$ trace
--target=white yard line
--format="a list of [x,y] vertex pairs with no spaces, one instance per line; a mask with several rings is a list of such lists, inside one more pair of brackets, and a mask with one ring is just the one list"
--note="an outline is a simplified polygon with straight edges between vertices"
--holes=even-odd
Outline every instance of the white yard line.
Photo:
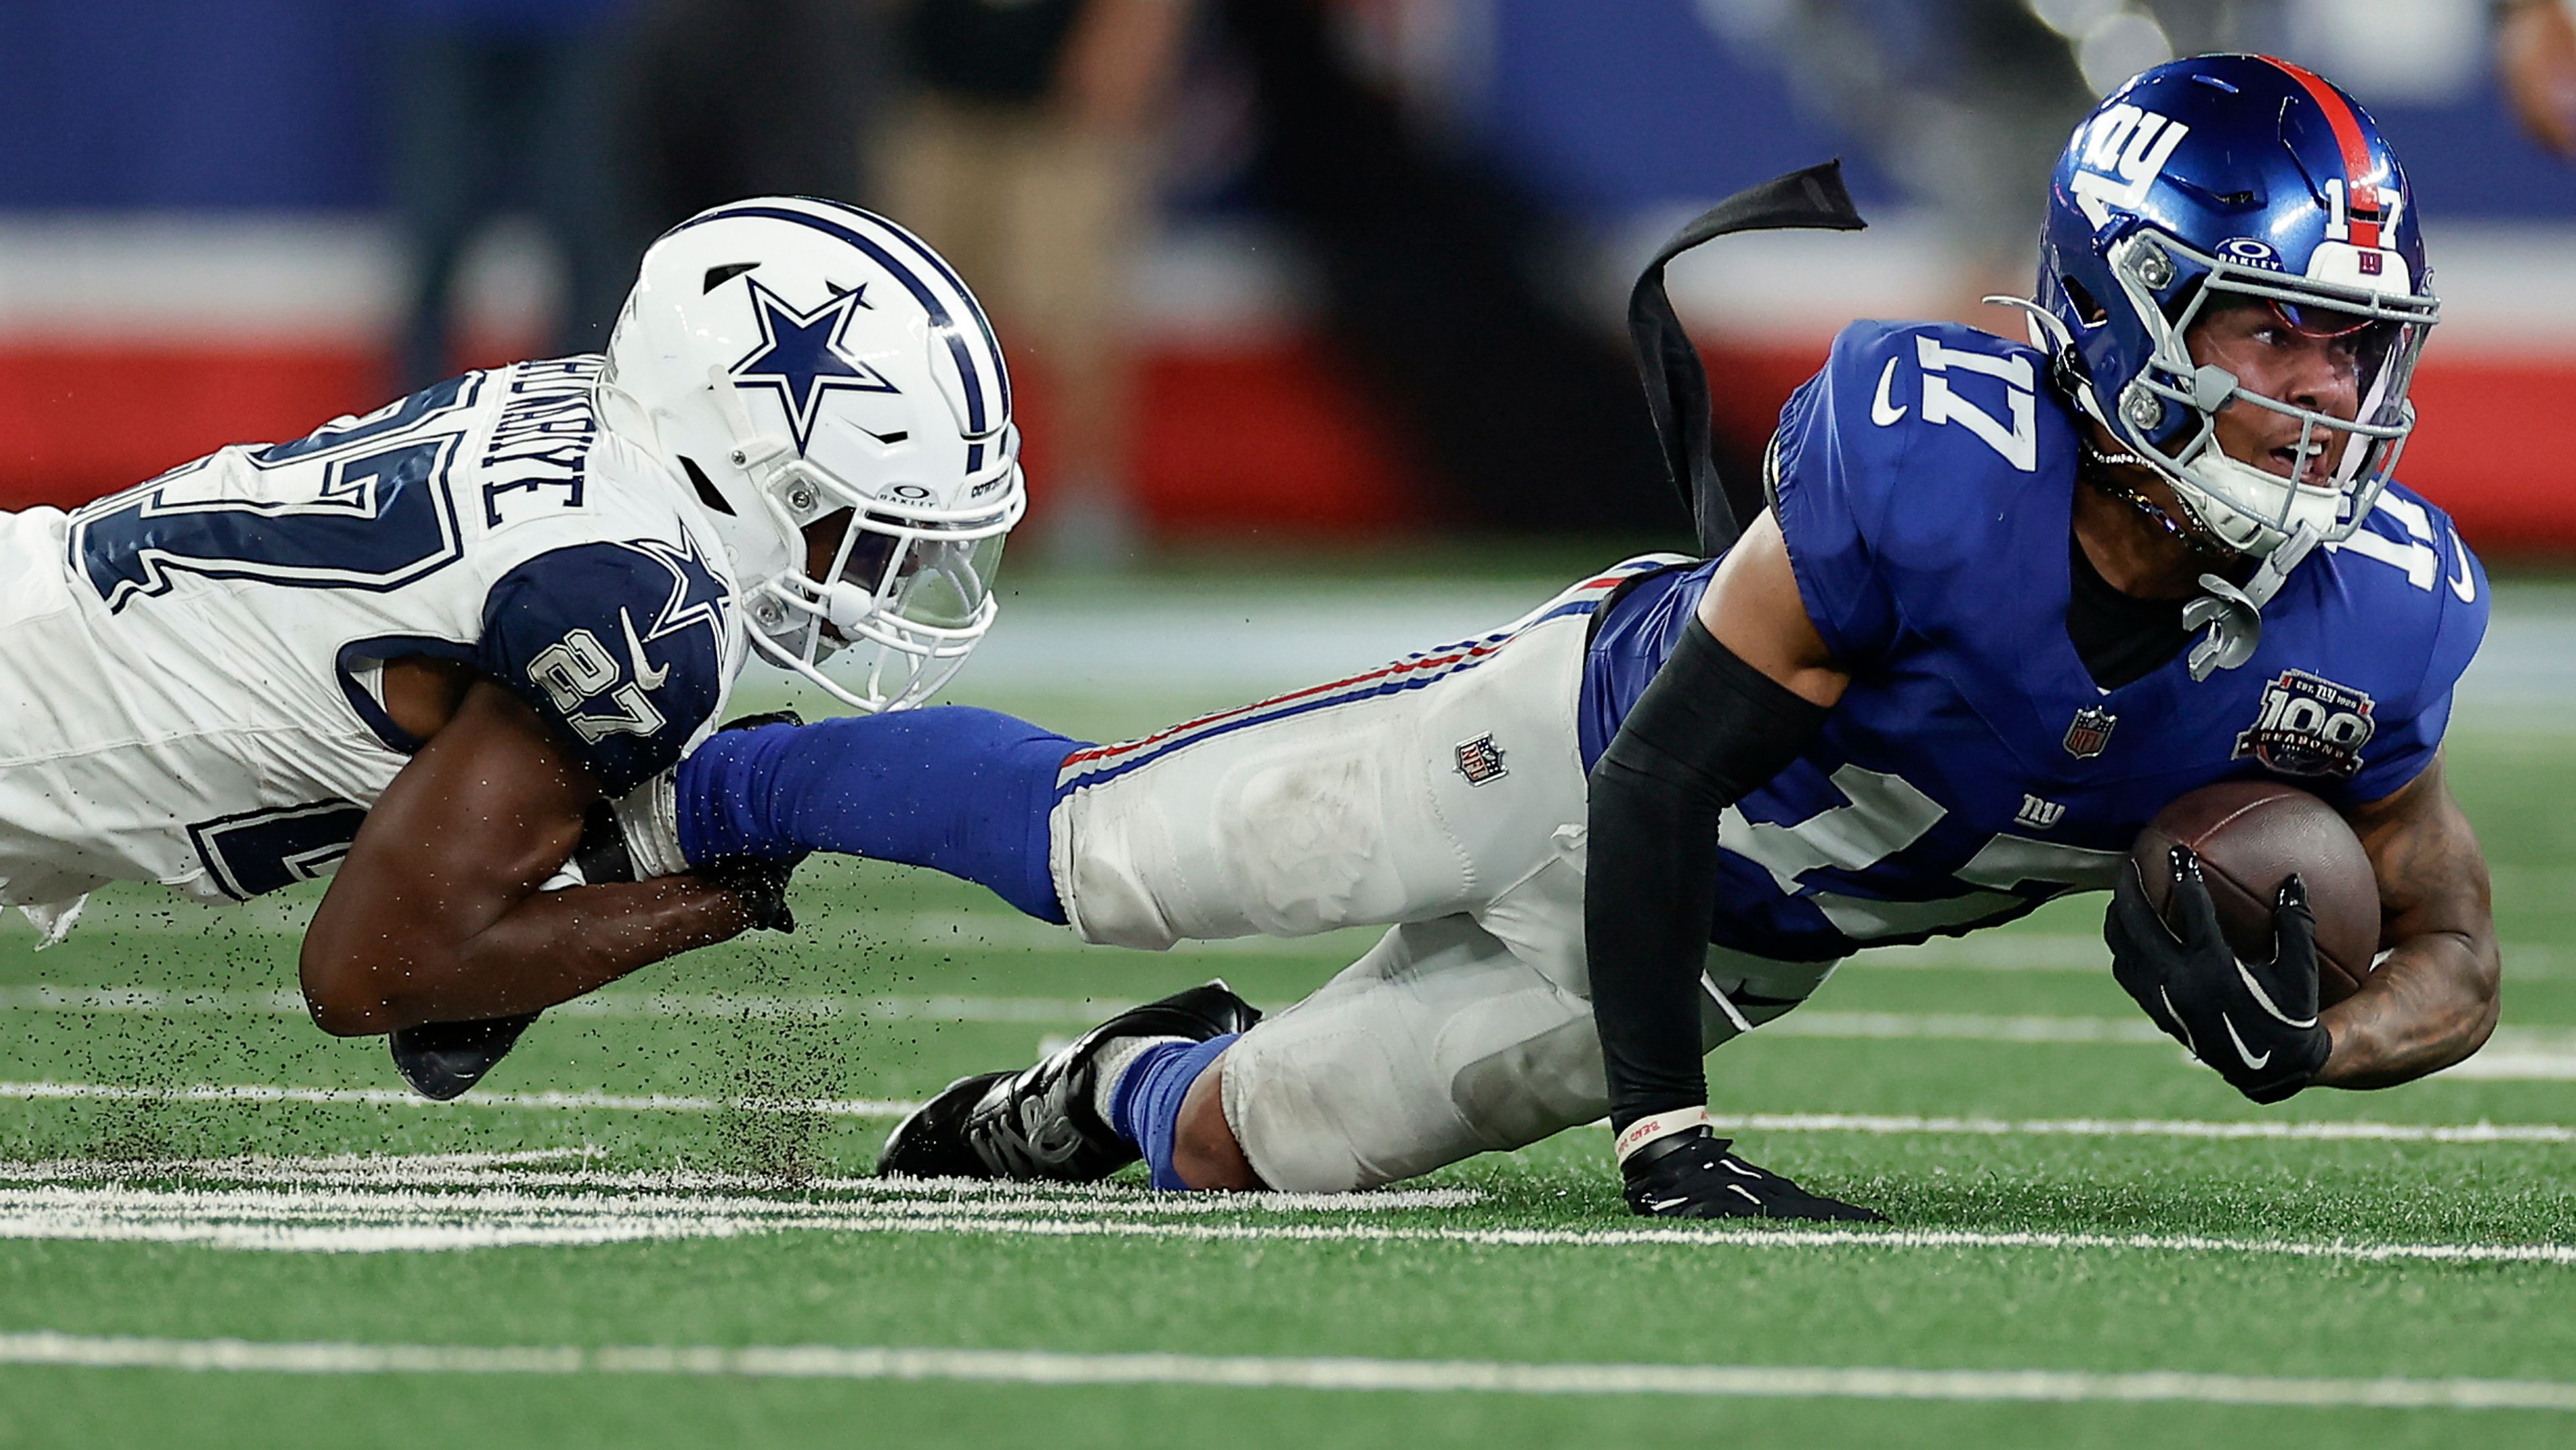
[[[2467,1145],[2576,1143],[2576,1126],[2542,1123],[2409,1124],[2366,1121],[2040,1119],[2022,1120],[1956,1116],[1809,1114],[1716,1115],[1711,1121],[1726,1131],[1851,1132],[1876,1135],[2110,1137],[2159,1137],[2217,1140],[2358,1141]],[[0,1101],[128,1101],[375,1106],[450,1111],[464,1109],[702,1113],[728,1111],[874,1119],[903,1116],[921,1105],[913,1100],[724,1098],[677,1095],[624,1095],[581,1093],[490,1093],[438,1104],[400,1090],[244,1085],[142,1086],[52,1082],[0,1082]]]
[[[1482,1204],[1485,1194],[1468,1188],[1397,1189],[1347,1193],[1153,1194],[1122,1185],[864,1177],[781,1178],[680,1169],[634,1171],[554,1168],[548,1165],[591,1155],[590,1148],[498,1154],[265,1156],[123,1162],[92,1160],[0,1161],[0,1183],[67,1185],[188,1183],[341,1190],[470,1188],[513,1194],[544,1191],[538,1198],[471,1200],[517,1208],[546,1208],[571,1202],[558,1191],[645,1194],[699,1208],[726,1194],[764,1195],[728,1200],[749,1213],[839,1198],[903,1200],[925,1204],[959,1203],[990,1212],[1067,1207],[1096,1212],[1192,1215],[1227,1212],[1316,1213],[1451,1210]],[[462,1202],[452,1197],[420,1196],[423,1203]]]
[[2094,1119],[2022,1120],[1938,1116],[1807,1114],[1712,1115],[1711,1123],[1724,1131],[1847,1132],[1874,1135],[1928,1135],[2179,1138],[2224,1141],[2344,1141],[2443,1144],[2576,1144],[2576,1127],[2553,1124],[2410,1124],[2363,1121],[2294,1121],[2116,1120]]
[[343,1105],[432,1109],[467,1107],[544,1111],[709,1112],[787,1113],[860,1118],[901,1117],[921,1105],[917,1102],[873,1099],[724,1098],[684,1095],[628,1095],[581,1092],[480,1093],[452,1103],[436,1103],[404,1090],[245,1085],[142,1086],[47,1082],[0,1082],[0,1100],[53,1101],[140,1101],[205,1103]]
[[2576,1412],[2576,1382],[2464,1378],[2304,1378],[2159,1371],[2108,1373],[2039,1369],[2003,1370],[1627,1363],[1544,1363],[1332,1357],[1240,1356],[814,1345],[740,1346],[494,1346],[108,1337],[38,1331],[0,1334],[0,1365],[316,1375],[449,1374],[617,1375],[919,1381],[1046,1386],[1180,1386],[1329,1392],[1563,1395],[1649,1394],[1701,1398],[1775,1398],[2028,1403],[2169,1403],[2316,1408],[2498,1409]]
[[2500,1042],[2467,1060],[2443,1071],[2440,1076],[2446,1079],[2509,1081],[2576,1081],[2576,1050],[2519,1049],[2507,1042]]
[[2128,1018],[1922,1013],[1855,1012],[1808,1009],[1793,1011],[1755,1030],[1757,1036],[1860,1040],[1887,1039],[1925,1039],[2012,1043],[2074,1043],[2171,1044],[2173,1040],[2143,1017]]
[[[911,997],[795,993],[601,993],[548,1009],[561,1018],[626,1018],[737,1021],[910,1021],[1067,1026],[1099,1021],[1125,1005],[1108,999],[946,995]],[[1811,1008],[1791,1013],[1757,1030],[1762,1037],[1828,1040],[1938,1040],[2017,1044],[2168,1045],[2171,1039],[2141,1018],[1836,1011]],[[300,994],[233,990],[99,989],[22,985],[0,988],[0,1009],[81,1014],[258,1014],[301,1017],[307,1014]],[[2450,1077],[2489,1080],[2576,1081],[2576,1028],[2501,1028],[2481,1055],[2446,1071]]]
[[1248,1224],[990,1216],[977,1214],[901,1216],[870,1211],[837,1218],[827,1226],[841,1232],[971,1233],[1051,1237],[1127,1237],[1215,1242],[1413,1242],[1508,1248],[1726,1247],[1776,1249],[2127,1251],[2265,1256],[2368,1262],[2516,1263],[2576,1266],[2576,1245],[2373,1244],[2216,1238],[2199,1236],[1949,1231],[1698,1228],[1585,1230],[1420,1228],[1362,1223],[1308,1224]]
[[[2576,1266],[2576,1245],[2323,1242],[2204,1236],[1684,1225],[1606,1229],[1522,1229],[1369,1221],[1279,1222],[1280,1213],[1445,1212],[1475,1205],[1477,1196],[1442,1190],[1339,1196],[1158,1194],[1121,1189],[1073,1191],[899,1180],[855,1180],[761,1193],[690,1187],[675,1177],[411,1163],[417,1180],[469,1186],[415,1187],[353,1181],[337,1159],[299,1173],[294,1159],[129,1167],[127,1180],[99,1181],[113,1170],[87,1164],[18,1164],[0,1174],[22,1186],[0,1187],[0,1239],[190,1244],[223,1249],[311,1253],[420,1252],[716,1238],[787,1232],[976,1234],[1044,1238],[1125,1238],[1200,1242],[1419,1243],[1494,1248],[1666,1247],[1920,1251],[2152,1252],[2355,1261]],[[252,1186],[224,1186],[226,1176],[259,1178]]]
[[[858,943],[900,940],[919,946],[1020,952],[1114,950],[1088,947],[1064,927],[1004,912],[870,910],[862,908],[800,912],[800,935]],[[299,938],[308,927],[313,906],[304,900],[262,901],[219,907],[176,898],[166,902],[122,898],[93,908],[82,918],[81,938],[106,935],[197,936],[216,941],[237,938]],[[1355,957],[1364,952],[1377,933],[1367,928],[1300,938],[1250,937],[1189,943],[1192,952],[1226,954]]]

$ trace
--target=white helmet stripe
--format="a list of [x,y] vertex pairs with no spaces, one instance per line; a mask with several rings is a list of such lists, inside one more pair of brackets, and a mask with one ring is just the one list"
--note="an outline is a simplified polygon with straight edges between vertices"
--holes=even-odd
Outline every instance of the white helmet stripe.
[[[676,232],[709,222],[734,218],[758,218],[793,222],[821,231],[862,251],[893,275],[928,313],[932,324],[946,332],[951,354],[965,383],[969,434],[980,435],[996,430],[1007,418],[1007,394],[986,381],[1002,375],[997,349],[989,355],[985,367],[979,368],[965,330],[958,326],[954,313],[963,310],[976,324],[975,331],[991,349],[994,337],[980,309],[943,265],[943,279],[957,289],[954,297],[944,298],[918,272],[877,239],[824,217],[784,207],[747,204],[706,212],[672,229]],[[906,235],[906,251],[920,247]]]

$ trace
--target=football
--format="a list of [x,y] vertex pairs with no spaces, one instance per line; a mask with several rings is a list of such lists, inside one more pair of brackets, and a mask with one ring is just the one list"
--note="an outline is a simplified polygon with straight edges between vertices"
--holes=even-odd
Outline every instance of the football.
[[2222,931],[2239,955],[2253,960],[2272,952],[2271,912],[2281,882],[2296,872],[2306,885],[2316,922],[2320,1006],[2332,1005],[2356,992],[2373,965],[2380,941],[2380,904],[2372,867],[2358,838],[2334,809],[2311,793],[2272,781],[2239,781],[2207,786],[2170,803],[2139,836],[2130,853],[2152,904],[2165,915],[2171,884],[2168,855],[2173,844],[2187,845],[2199,854]]

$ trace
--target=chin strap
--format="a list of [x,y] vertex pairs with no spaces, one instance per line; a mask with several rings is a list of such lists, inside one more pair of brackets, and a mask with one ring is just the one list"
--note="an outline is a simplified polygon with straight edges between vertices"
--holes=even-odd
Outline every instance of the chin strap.
[[2261,610],[2279,591],[2290,573],[2320,541],[2312,525],[2302,524],[2266,558],[2242,588],[2214,573],[2201,574],[2198,582],[2209,593],[2185,606],[2182,617],[2186,629],[2208,628],[2209,633],[2192,650],[2187,662],[2192,679],[2200,682],[2219,669],[2234,669],[2248,662],[2259,645],[2262,627]]
[[2107,453],[2088,441],[2081,444],[2088,461],[2097,466],[2088,472],[2087,479],[2101,491],[2130,505],[2198,556],[2212,560],[2232,557],[2235,552],[2209,538],[2186,513],[2182,518],[2157,504],[2143,493],[2109,473],[2108,469],[2123,466],[2147,466],[2142,456],[2131,452]]

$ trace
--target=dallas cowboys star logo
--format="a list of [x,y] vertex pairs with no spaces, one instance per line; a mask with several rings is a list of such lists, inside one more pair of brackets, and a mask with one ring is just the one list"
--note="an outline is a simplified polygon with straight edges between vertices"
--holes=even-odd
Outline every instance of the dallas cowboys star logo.
[[650,642],[704,622],[722,636],[724,614],[733,597],[723,580],[715,574],[692,536],[683,533],[677,542],[650,539],[626,541],[623,546],[650,557],[670,571],[673,581],[669,598],[654,615],[643,637]]
[[891,394],[900,391],[873,368],[841,350],[841,342],[855,308],[864,306],[864,288],[837,295],[813,311],[801,314],[754,279],[749,284],[764,343],[728,370],[738,386],[774,388],[789,418],[798,453],[806,451],[825,392],[835,389]]
[[[725,582],[714,572],[693,538],[683,531],[678,542],[651,539],[620,541],[619,546],[648,557],[671,573],[671,593],[658,608],[641,611],[646,617],[639,622],[637,608],[621,604],[616,613],[635,684],[648,693],[660,691],[670,680],[676,663],[688,665],[681,679],[691,685],[704,684],[723,660],[727,637],[726,612],[733,599]],[[673,646],[662,643],[703,624],[710,632],[704,657],[691,652],[673,654]],[[662,661],[656,664],[647,644],[661,647]]]

